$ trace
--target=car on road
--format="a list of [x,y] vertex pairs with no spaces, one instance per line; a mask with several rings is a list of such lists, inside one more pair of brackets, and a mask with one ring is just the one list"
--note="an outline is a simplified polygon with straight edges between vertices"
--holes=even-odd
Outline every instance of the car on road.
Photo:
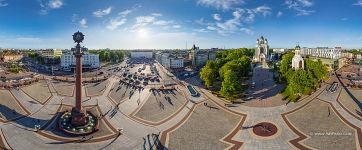
[[253,99],[255,97],[251,96],[248,96],[250,97],[245,98],[245,101],[248,101]]

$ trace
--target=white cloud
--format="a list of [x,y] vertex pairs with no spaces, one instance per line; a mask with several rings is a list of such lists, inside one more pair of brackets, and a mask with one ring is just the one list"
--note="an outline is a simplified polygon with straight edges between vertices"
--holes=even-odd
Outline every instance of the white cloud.
[[52,9],[58,9],[62,7],[64,5],[63,0],[38,0],[39,4],[41,8],[39,12],[39,14],[44,15],[48,14],[48,11]]
[[87,23],[87,19],[85,18],[83,18],[79,21],[80,27],[85,28],[89,27],[88,26]]
[[111,13],[112,9],[112,7],[107,7],[109,8],[106,8],[102,10],[100,9],[94,12],[93,13],[94,16],[97,17],[102,17],[107,15]]
[[217,28],[212,26],[207,26],[207,29],[213,31],[217,30]]
[[118,28],[120,26],[126,23],[127,19],[125,18],[113,18],[115,19],[111,19],[109,22],[109,23],[106,28],[110,30],[114,30]]
[[163,15],[158,13],[154,13],[148,16],[140,16],[136,17],[136,23],[132,26],[132,30],[134,30],[138,28],[143,27],[150,25],[155,25],[162,26],[163,29],[178,28],[179,28],[182,26],[175,24],[176,23],[172,20],[162,20],[158,18],[162,16]]
[[352,5],[362,6],[362,0],[358,0],[357,2]]
[[0,7],[3,7],[8,6],[8,2],[7,4],[5,0],[0,0]]
[[195,20],[196,25],[197,24],[202,25],[208,25],[211,23],[207,23],[204,18],[199,18],[201,19]]
[[152,16],[159,17],[163,15],[160,13],[152,13]]
[[178,29],[182,27],[181,25],[173,25],[172,28]]
[[173,23],[173,21],[172,21],[159,20],[152,23],[155,25],[167,26]]
[[[258,15],[266,16],[271,14],[271,8],[267,6],[260,6],[253,9],[244,9],[238,8],[234,10],[231,14],[232,14],[232,18],[228,19],[224,19],[224,21],[219,20],[215,19],[215,15],[213,15],[213,19],[217,21],[215,22],[208,22],[206,21],[202,18],[198,20],[194,22],[205,27],[206,28],[202,28],[208,31],[213,31],[221,35],[226,36],[240,31],[244,32],[248,34],[252,34],[253,33],[251,29],[245,28],[245,24],[251,23],[255,21],[255,17]],[[199,29],[198,29],[200,31],[204,31]]]
[[78,14],[73,14],[71,19],[73,24],[78,28],[86,28],[88,27],[87,20],[86,18],[82,18],[81,20]]
[[217,21],[221,21],[222,19],[220,15],[221,14],[214,14],[212,15],[215,20]]
[[237,7],[244,3],[244,0],[197,0],[197,4],[202,5],[208,7],[213,7],[217,9],[229,10],[229,9]]
[[127,9],[127,10],[121,12],[118,14],[122,16],[125,17],[131,13],[133,12],[133,10]]
[[279,17],[281,17],[283,14],[283,12],[279,11],[278,12],[276,16]]
[[195,29],[192,31],[204,33],[210,32],[208,30],[204,29]]
[[313,10],[309,10],[309,8],[311,8],[314,4],[313,0],[285,0],[285,4],[288,8],[293,10],[296,11],[296,15],[299,16],[305,16],[309,15],[315,11]]
[[254,33],[251,29],[245,28],[240,28],[241,33],[242,32],[245,32],[246,34],[253,35]]
[[125,17],[127,16],[139,8],[143,7],[140,5],[134,5],[132,8],[128,9],[125,10],[119,13],[118,15],[122,15],[120,16]]
[[54,9],[61,8],[63,4],[63,1],[61,0],[50,0],[48,4],[50,8]]
[[271,13],[271,8],[267,6],[260,6],[256,8],[255,7],[254,12],[258,14],[259,13],[263,15],[264,16],[270,15]]
[[155,23],[156,18],[152,16],[138,16],[140,17],[136,17],[136,23],[133,27],[133,28],[137,28],[139,27],[148,25],[153,23],[154,21]]

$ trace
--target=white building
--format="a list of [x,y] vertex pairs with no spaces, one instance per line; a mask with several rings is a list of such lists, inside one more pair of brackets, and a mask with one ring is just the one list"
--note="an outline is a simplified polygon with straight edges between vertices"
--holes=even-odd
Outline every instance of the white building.
[[184,66],[184,59],[179,57],[171,57],[170,60],[170,68],[174,69],[183,68]]
[[301,55],[306,56],[308,55],[313,57],[317,57],[331,59],[338,59],[342,57],[342,49],[339,47],[332,48],[324,47],[318,47],[316,48],[302,48],[301,51]]
[[168,53],[166,53],[158,52],[157,54],[156,52],[155,58],[156,56],[156,61],[157,61],[163,66],[166,68],[170,68],[174,69],[183,68],[184,66],[184,58],[180,57],[177,57],[172,55]]
[[151,50],[135,50],[131,52],[131,58],[153,58],[153,51]]
[[296,70],[299,69],[304,69],[304,61],[301,55],[300,54],[300,47],[301,46],[297,45],[295,50],[295,54],[292,60],[292,68]]
[[260,37],[262,38],[257,39],[256,44],[255,54],[253,60],[255,62],[263,62],[267,60],[268,58],[269,53],[269,49],[268,40],[262,36]]
[[167,53],[165,53],[161,55],[161,62],[160,62],[162,66],[164,66],[166,68],[170,68],[170,55]]
[[[98,68],[100,67],[99,56],[98,54],[84,54],[82,57],[82,67],[86,69],[91,69]],[[70,70],[74,68],[75,68],[76,62],[75,56],[72,54],[63,54],[61,57],[61,68],[64,70]]]

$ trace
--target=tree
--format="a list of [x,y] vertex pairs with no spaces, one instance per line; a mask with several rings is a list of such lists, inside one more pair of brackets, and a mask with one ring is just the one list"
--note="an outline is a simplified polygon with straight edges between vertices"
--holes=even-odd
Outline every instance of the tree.
[[221,91],[220,91],[222,96],[227,97],[225,98],[231,99],[241,90],[241,86],[239,82],[238,83],[238,78],[236,73],[231,70],[229,70],[225,72],[224,78],[225,78],[223,82],[222,83]]
[[290,65],[292,57],[292,53],[289,53],[284,55],[281,63],[279,71],[283,77],[287,82],[287,86],[283,93],[289,100],[293,101],[297,101],[301,94],[308,94],[312,93],[313,90],[315,90],[321,80],[325,77],[327,73],[327,69],[322,63],[320,60],[314,61],[310,59],[309,58],[305,59],[305,70],[301,69],[297,70],[292,69]]
[[215,80],[217,79],[218,73],[217,63],[214,61],[208,61],[206,65],[201,69],[200,73],[200,77],[204,82],[206,86],[207,87],[208,87],[212,86]]
[[286,76],[285,75],[288,71],[289,70],[291,69],[292,60],[294,56],[294,53],[293,52],[289,52],[285,54],[282,57],[281,63],[280,64],[279,71],[282,76]]

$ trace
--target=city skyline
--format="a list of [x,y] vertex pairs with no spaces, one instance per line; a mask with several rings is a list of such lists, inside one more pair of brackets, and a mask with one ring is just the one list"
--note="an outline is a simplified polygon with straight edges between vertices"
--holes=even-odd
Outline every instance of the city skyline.
[[348,0],[344,1],[332,0],[326,3],[321,0],[278,0],[273,2],[265,0],[261,1],[241,0],[179,0],[170,2],[166,0],[152,1],[143,0],[131,1],[115,1],[115,0],[91,2],[83,0],[78,1],[62,0],[32,0],[28,1],[12,0],[0,0],[0,20],[0,48],[60,48],[69,49],[73,46],[71,42],[71,33],[78,30],[82,31],[85,35],[87,47],[91,49],[107,48],[114,49],[186,49],[186,41],[189,49],[194,43],[203,48],[224,48],[255,47],[255,40],[261,36],[267,37],[271,47],[289,48],[294,46],[298,43],[303,47],[316,47],[321,46],[351,48],[360,48],[360,41],[362,41],[362,31],[358,26],[361,22],[362,0]]

